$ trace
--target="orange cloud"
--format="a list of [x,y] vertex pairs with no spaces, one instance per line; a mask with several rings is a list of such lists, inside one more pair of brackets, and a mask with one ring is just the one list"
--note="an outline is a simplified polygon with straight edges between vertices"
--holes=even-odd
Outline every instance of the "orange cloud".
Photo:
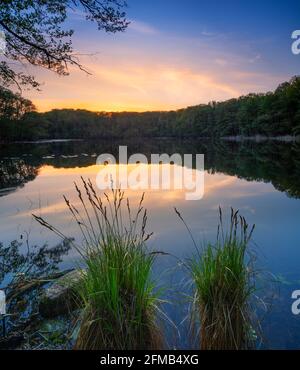
[[101,51],[89,56],[81,56],[81,62],[93,74],[89,76],[73,67],[70,68],[71,75],[67,77],[59,77],[54,74],[44,70],[38,72],[38,79],[46,82],[42,92],[31,92],[29,96],[37,106],[40,111],[45,111],[55,108],[80,108],[95,111],[125,111],[166,110],[177,109],[214,100],[220,101],[228,99],[254,91],[266,91],[275,87],[280,80],[284,80],[284,76],[277,76],[259,71],[257,66],[262,58],[256,54],[251,58],[224,49],[224,45],[218,45],[218,38],[203,37],[203,39],[183,38],[165,35],[151,26],[137,21],[133,21],[127,33],[120,35],[115,35],[112,39],[105,36],[80,41],[80,50],[98,51],[101,44]]
[[[66,77],[64,81],[60,78],[55,76],[52,80],[48,81],[46,88],[47,93],[34,93],[32,97],[34,102],[42,112],[54,108],[83,108],[95,111],[118,111],[123,110],[134,111],[178,109],[190,105],[217,99],[222,100],[239,95],[239,90],[217,80],[214,76],[198,72],[188,68],[157,64],[139,66],[139,63],[129,62],[119,66],[112,66],[108,64],[96,65],[92,66],[93,76],[88,77],[80,72],[73,72],[72,77]],[[70,89],[70,85],[76,87]]]

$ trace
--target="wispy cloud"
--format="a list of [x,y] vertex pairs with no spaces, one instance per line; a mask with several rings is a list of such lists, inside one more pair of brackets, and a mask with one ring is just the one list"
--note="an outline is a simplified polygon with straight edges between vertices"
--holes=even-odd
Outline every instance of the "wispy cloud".
[[206,30],[203,30],[201,33],[202,36],[208,37],[212,37],[216,35],[214,32],[210,32]]
[[250,64],[251,63],[255,63],[257,61],[261,60],[261,56],[262,55],[258,54],[256,55],[252,58],[251,58],[248,60]]
[[224,67],[222,66],[226,66],[228,63],[228,61],[226,59],[222,58],[216,58],[214,62],[218,65]]
[[136,20],[130,20],[129,31],[130,29],[136,32],[143,34],[150,35],[154,35],[159,33],[159,31],[150,25],[146,23]]
[[[124,34],[114,36],[113,43],[111,37],[103,34],[100,38],[91,38],[79,44],[79,50],[98,50],[101,44],[101,52],[92,58],[86,54],[81,56],[81,62],[93,74],[89,77],[74,67],[70,68],[70,77],[60,78],[46,71],[40,72],[40,80],[47,82],[43,93],[30,93],[30,97],[42,111],[54,108],[82,108],[98,111],[117,111],[128,110],[133,111],[178,109],[184,107],[208,102],[214,100],[220,101],[240,96],[252,92],[263,92],[274,89],[280,81],[284,81],[288,77],[272,73],[272,69],[265,71],[259,62],[261,56],[257,50],[242,49],[239,41],[234,42],[229,38],[224,43],[224,36],[205,31],[206,37],[179,35],[160,30],[149,24],[133,19],[130,24],[129,31]],[[80,85],[78,89],[73,88]]]

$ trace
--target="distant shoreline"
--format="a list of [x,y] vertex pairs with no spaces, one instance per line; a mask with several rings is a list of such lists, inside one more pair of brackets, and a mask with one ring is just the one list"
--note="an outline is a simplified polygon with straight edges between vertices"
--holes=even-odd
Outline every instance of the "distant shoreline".
[[37,143],[35,144],[52,143],[68,142],[79,141],[84,141],[81,139],[44,139],[46,140],[42,140],[26,141],[15,141],[10,143],[19,144],[27,144]]
[[300,136],[293,136],[289,135],[281,136],[272,136],[257,135],[253,136],[229,136],[220,138],[223,139],[221,140],[240,142],[245,141],[253,141],[257,142],[270,141],[275,140],[273,141],[290,142],[296,142],[300,141]]
[[[170,140],[174,139],[185,140],[219,140],[236,142],[251,141],[259,143],[260,142],[268,141],[289,142],[300,142],[300,135],[296,136],[289,135],[275,136],[266,136],[262,135],[248,136],[244,136],[240,135],[238,136],[210,137],[204,136],[162,136],[153,137],[145,136],[139,137],[139,139],[149,139]],[[80,139],[54,139],[36,140],[30,141],[28,140],[20,141],[0,142],[0,145],[23,144],[43,144],[75,142],[105,140],[116,140],[125,139],[130,141],[136,139],[136,137],[115,137],[103,137]]]
[[20,144],[45,144],[58,143],[71,142],[86,141],[83,139],[46,139],[44,140],[35,140],[31,141],[27,140],[17,141],[0,141],[0,145]]

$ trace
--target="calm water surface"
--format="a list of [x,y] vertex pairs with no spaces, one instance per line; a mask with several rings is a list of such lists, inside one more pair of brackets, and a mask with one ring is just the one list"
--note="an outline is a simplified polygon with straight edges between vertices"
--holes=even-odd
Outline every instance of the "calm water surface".
[[[205,194],[203,199],[198,201],[186,201],[184,191],[146,191],[145,203],[149,217],[148,230],[155,232],[149,245],[154,249],[169,253],[173,256],[159,256],[154,274],[159,284],[166,287],[164,296],[173,302],[165,306],[167,313],[178,326],[180,333],[171,338],[173,345],[184,348],[188,347],[185,324],[179,325],[187,313],[186,299],[180,292],[189,290],[188,277],[179,260],[190,257],[194,251],[194,247],[184,226],[174,212],[174,207],[180,210],[200,246],[203,241],[215,241],[218,221],[218,206],[222,207],[228,215],[231,207],[240,210],[250,224],[256,223],[253,246],[258,258],[258,266],[264,273],[258,283],[261,288],[257,293],[259,297],[269,302],[272,296],[272,307],[268,306],[268,311],[259,310],[264,340],[260,348],[300,348],[300,318],[291,313],[292,291],[300,288],[300,145],[293,143],[266,142],[262,143],[215,143],[203,141],[155,140],[136,143],[123,141],[117,142],[79,142],[27,144],[16,144],[0,147],[0,241],[4,244],[29,236],[30,245],[55,244],[59,241],[57,237],[37,224],[32,218],[32,213],[42,216],[69,236],[73,236],[80,241],[80,235],[67,210],[62,195],[66,195],[77,204],[73,182],[80,180],[81,175],[94,181],[99,168],[96,164],[96,156],[105,152],[117,155],[119,145],[128,145],[129,154],[142,153],[149,157],[151,153],[178,153],[205,154]],[[61,268],[73,266],[77,259],[76,253],[72,250],[64,259]],[[142,191],[128,191],[127,195],[134,206],[139,201]]]

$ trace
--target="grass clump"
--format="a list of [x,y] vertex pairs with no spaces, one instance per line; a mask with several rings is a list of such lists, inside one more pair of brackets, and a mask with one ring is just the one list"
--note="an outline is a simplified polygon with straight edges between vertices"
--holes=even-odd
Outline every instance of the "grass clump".
[[[67,204],[84,237],[84,248],[80,248],[79,251],[86,267],[79,284],[74,287],[83,307],[81,323],[75,348],[82,350],[117,350],[160,349],[164,346],[158,324],[159,300],[155,284],[151,277],[152,269],[155,259],[155,253],[150,253],[147,249],[146,242],[151,235],[146,234],[147,213],[142,206],[144,195],[140,201],[136,212],[133,216],[128,199],[124,199],[124,193],[119,190],[112,190],[110,195],[104,193],[104,201],[98,196],[91,183],[82,179],[85,191],[83,196],[80,188],[76,185],[77,194],[81,205],[81,212],[65,198]],[[126,200],[127,205],[123,206]]]
[[246,252],[255,226],[250,231],[246,221],[243,217],[239,216],[238,211],[231,210],[231,216],[229,232],[223,232],[222,212],[220,208],[220,221],[217,240],[216,244],[207,244],[202,251],[197,250],[197,254],[190,260],[189,265],[195,288],[193,303],[194,318],[200,318],[200,349],[205,350],[231,350],[250,349],[253,344],[253,332],[250,314],[249,301],[254,289],[252,259]]

